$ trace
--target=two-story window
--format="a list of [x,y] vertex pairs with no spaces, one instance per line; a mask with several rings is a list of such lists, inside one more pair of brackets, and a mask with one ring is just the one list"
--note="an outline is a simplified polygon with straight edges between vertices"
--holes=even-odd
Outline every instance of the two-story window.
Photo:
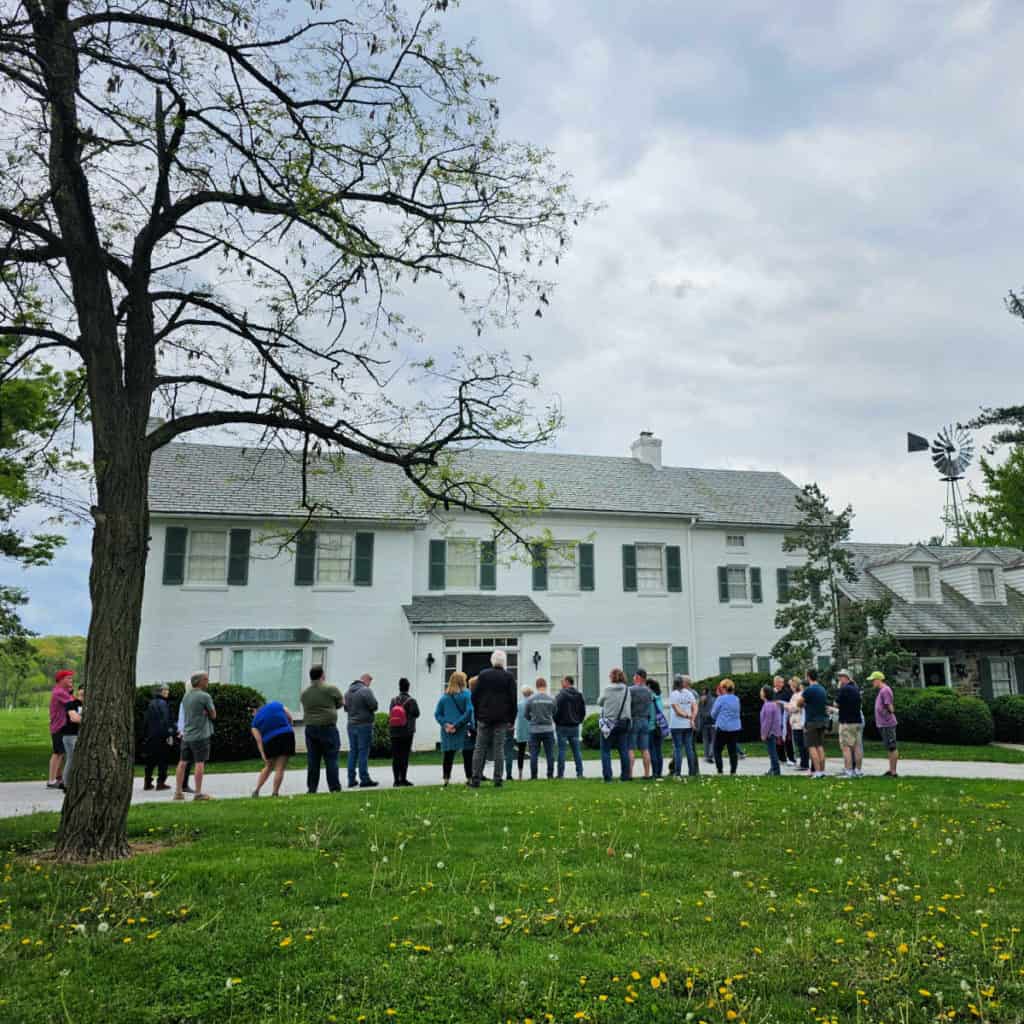
[[429,545],[429,563],[428,586],[430,590],[496,590],[496,542],[469,538],[452,538],[444,540],[430,540]]
[[998,599],[998,593],[995,569],[989,568],[978,568],[978,577],[980,600],[984,602],[996,602]]
[[743,565],[718,566],[717,572],[719,599],[720,603],[744,605],[754,603],[762,603],[763,599],[762,576],[760,568]]
[[915,600],[931,600],[933,592],[932,585],[932,573],[930,568],[926,566],[913,566],[913,588]]
[[649,594],[682,592],[681,550],[679,546],[640,542],[622,546],[623,591]]
[[250,531],[246,529],[195,529],[170,526],[165,529],[162,583],[166,585],[185,585],[203,587],[239,586],[248,584],[250,552]]
[[587,592],[595,590],[594,544],[560,540],[547,544],[535,544],[532,549],[532,589],[536,591],[547,591],[553,593],[566,593]]
[[351,532],[335,530],[307,530],[301,532],[296,541],[295,585],[334,589],[346,589],[353,586],[371,586],[373,577],[374,534],[367,532]]

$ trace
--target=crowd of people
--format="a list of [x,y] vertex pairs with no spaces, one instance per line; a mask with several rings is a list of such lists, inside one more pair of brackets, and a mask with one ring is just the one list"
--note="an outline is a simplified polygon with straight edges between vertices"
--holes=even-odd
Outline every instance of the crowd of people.
[[[530,779],[538,779],[543,754],[546,778],[563,778],[570,754],[577,778],[585,777],[580,734],[588,710],[572,676],[563,676],[554,695],[543,677],[518,692],[515,676],[508,671],[505,651],[494,650],[488,667],[472,678],[454,671],[433,711],[439,730],[443,785],[449,787],[457,754],[461,756],[466,785],[476,789],[486,780],[498,787],[515,778],[522,782],[528,754]],[[725,751],[733,776],[744,753],[739,741],[742,730],[741,704],[733,680],[726,678],[697,694],[688,675],[676,675],[666,698],[658,681],[637,667],[630,682],[621,668],[613,668],[599,702],[600,763],[603,781],[614,782],[613,755],[618,754],[619,780],[675,778],[700,775],[699,744],[705,761],[723,775]],[[861,692],[849,670],[840,670],[834,704],[812,668],[803,678],[778,676],[761,690],[760,732],[769,760],[768,775],[780,775],[783,764],[814,779],[826,776],[825,740],[831,718],[836,718],[846,777],[862,777],[864,717]],[[377,702],[368,672],[344,691],[329,683],[321,665],[309,669],[310,684],[301,694],[307,761],[306,792],[317,793],[323,768],[329,792],[341,790],[339,712],[347,714],[347,781],[350,788],[372,788],[380,785],[368,772]],[[173,799],[211,800],[203,785],[217,713],[206,673],[193,674],[173,722],[167,685],[156,686],[143,722],[144,789],[169,790],[168,766],[176,739],[180,744]],[[257,798],[269,780],[273,797],[279,795],[289,759],[297,751],[292,713],[276,699],[254,710],[250,729],[263,763],[252,796]],[[56,674],[50,705],[50,728],[53,740],[48,788],[63,788],[67,782],[82,714],[82,690],[73,687],[73,673],[65,670]],[[409,787],[409,760],[421,711],[405,677],[387,706],[394,787]],[[898,757],[893,692],[880,671],[867,676],[875,690],[874,720],[888,753],[888,777],[897,776]],[[670,741],[672,754],[666,771],[663,748]],[[488,761],[493,765],[491,778],[484,775]]]

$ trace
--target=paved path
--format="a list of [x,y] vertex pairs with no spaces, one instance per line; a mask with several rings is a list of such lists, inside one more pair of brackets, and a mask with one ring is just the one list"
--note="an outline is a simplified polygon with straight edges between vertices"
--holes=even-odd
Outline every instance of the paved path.
[[[907,777],[944,777],[954,779],[1000,779],[1024,782],[1024,764],[914,760],[900,761],[900,775]],[[0,819],[42,811],[59,811],[63,799],[59,791],[47,790],[42,782],[0,783]],[[256,772],[209,774],[204,788],[217,799],[249,797],[255,784]],[[410,779],[417,785],[439,785],[441,781],[441,765],[415,765],[410,768]],[[171,802],[172,792],[143,791],[141,778],[135,780],[133,803]],[[294,769],[287,772],[282,791],[284,795],[299,795],[305,792],[305,769]],[[740,775],[762,775],[768,770],[767,758],[749,757],[740,762]],[[374,775],[381,783],[380,789],[390,788],[391,774],[389,768],[382,766],[374,769]],[[886,763],[879,759],[868,759],[865,766],[869,775],[881,775]],[[588,778],[600,778],[600,769],[598,761],[587,760],[585,770]],[[461,785],[464,780],[460,766],[453,777]],[[714,772],[713,767],[702,763],[701,770]],[[836,770],[837,762],[833,760],[830,768]],[[572,779],[567,778],[564,785],[572,785]],[[269,783],[263,793],[269,795]],[[345,788],[342,793],[356,792]]]

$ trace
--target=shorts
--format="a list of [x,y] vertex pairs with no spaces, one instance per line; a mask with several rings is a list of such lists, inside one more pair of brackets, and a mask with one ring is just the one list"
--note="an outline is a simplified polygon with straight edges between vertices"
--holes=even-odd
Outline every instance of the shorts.
[[52,753],[56,755],[64,755],[63,734],[60,732],[57,733],[51,733],[52,748]]
[[839,743],[842,748],[854,749],[860,746],[862,741],[863,727],[860,723],[840,723],[838,733]]
[[629,746],[631,750],[636,750],[645,751],[650,750],[651,745],[650,740],[651,733],[646,725],[640,726],[631,726],[629,737]]
[[804,729],[804,735],[805,745],[809,748],[819,748],[824,746],[826,727],[826,723],[806,723]]
[[284,756],[291,756],[295,754],[295,736],[294,731],[290,730],[274,736],[263,744],[265,756],[269,760]]
[[181,760],[191,764],[208,762],[210,755],[211,743],[209,737],[208,739],[191,741],[183,740],[181,747]]
[[887,751],[893,751],[897,750],[896,726],[883,726],[878,729],[881,739],[884,744]]

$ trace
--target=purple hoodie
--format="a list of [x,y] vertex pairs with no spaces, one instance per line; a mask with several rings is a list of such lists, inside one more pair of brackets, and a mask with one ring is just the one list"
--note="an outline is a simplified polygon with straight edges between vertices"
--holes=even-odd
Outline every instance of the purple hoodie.
[[760,713],[760,724],[761,740],[766,741],[772,737],[782,736],[782,714],[780,706],[777,702],[770,700],[763,702]]

